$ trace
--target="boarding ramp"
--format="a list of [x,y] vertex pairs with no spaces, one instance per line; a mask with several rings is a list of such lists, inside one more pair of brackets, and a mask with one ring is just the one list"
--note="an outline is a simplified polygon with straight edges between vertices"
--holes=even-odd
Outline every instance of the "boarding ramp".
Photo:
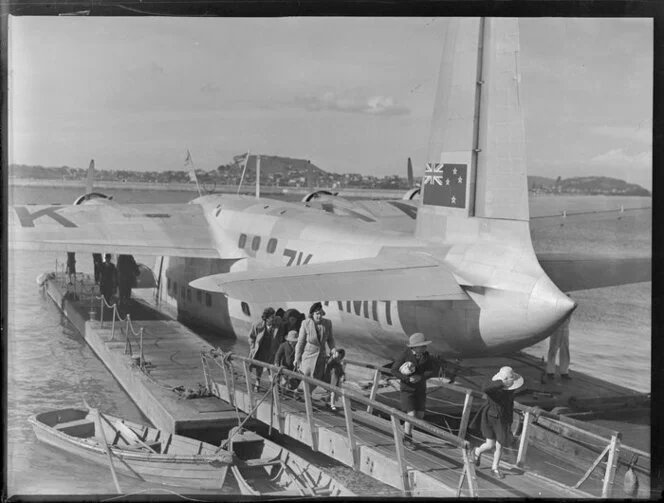
[[[593,495],[585,491],[533,473],[516,464],[503,463],[507,476],[501,480],[493,478],[488,469],[476,470],[471,455],[471,445],[463,432],[452,433],[428,422],[411,417],[396,409],[364,395],[347,387],[338,388],[326,383],[279,367],[231,353],[213,351],[200,355],[207,388],[215,395],[270,427],[373,478],[401,490],[405,496],[454,497],[541,497],[545,498],[562,497],[587,498]],[[341,411],[332,411],[311,392],[316,387],[328,393],[335,391],[342,404]],[[254,381],[250,366],[262,366],[269,378],[269,387],[254,391]],[[282,378],[302,380],[303,398],[294,397],[279,385]],[[415,428],[413,433],[414,447],[404,447],[401,424],[404,420],[411,422]],[[470,406],[479,394],[473,390],[464,391]],[[470,407],[464,415],[467,426],[470,413]],[[527,443],[520,461],[525,461]]]
[[[593,496],[604,497],[650,497],[650,454],[622,443],[622,434],[617,431],[560,414],[525,405],[515,401],[512,431],[514,438],[513,444],[503,448],[503,467],[507,470],[525,470],[532,476],[554,480],[571,489],[581,489]],[[456,411],[445,414],[428,409],[426,417],[440,424],[441,428],[476,445],[484,442],[477,432],[469,429],[470,421],[486,401],[485,394],[470,388],[449,382],[448,378],[436,378],[433,388],[446,390],[449,403],[457,404]],[[353,380],[346,384],[364,393],[372,402],[381,399],[381,393],[392,388],[397,380],[388,368],[346,359],[347,373]],[[491,453],[483,455],[484,466],[490,463]],[[374,412],[373,407],[367,407],[366,413]],[[381,402],[389,404],[389,399]]]

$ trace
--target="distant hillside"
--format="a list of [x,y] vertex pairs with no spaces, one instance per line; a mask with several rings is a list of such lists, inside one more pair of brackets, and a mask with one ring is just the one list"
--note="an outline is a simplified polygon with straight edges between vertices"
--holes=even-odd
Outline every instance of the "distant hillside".
[[600,193],[618,193],[622,195],[633,195],[650,196],[651,192],[636,184],[629,184],[623,180],[606,177],[574,177],[562,180],[562,191],[567,192]]
[[[386,175],[381,178],[371,175],[364,175],[357,173],[329,173],[307,160],[279,156],[261,155],[261,184],[266,187],[272,186],[283,187],[360,188],[407,190],[410,186],[406,178],[399,175]],[[587,194],[651,196],[651,192],[636,184],[631,184],[619,179],[595,176],[575,177],[566,179],[537,176],[528,176],[528,190],[535,194]],[[178,171],[138,172],[123,170],[98,170],[95,175],[98,180],[152,183],[187,183],[190,178],[184,168]],[[67,167],[48,167],[11,164],[8,171],[10,179],[73,180],[83,180],[86,175],[86,169]],[[209,171],[196,170],[196,175],[200,183],[213,183],[223,185],[238,185],[242,174],[242,163],[245,153],[233,157],[230,163],[222,165]],[[256,156],[251,154],[242,183],[254,183],[256,174]],[[309,164],[312,168],[309,176]]]
[[553,186],[555,185],[556,179],[539,176],[528,176],[528,187],[530,188],[542,186],[542,187]]
[[[307,160],[276,156],[261,155],[261,161],[260,163],[261,173],[267,175],[280,175],[284,177],[293,172],[304,173],[307,171],[309,162]],[[234,156],[233,163],[223,166],[219,166],[218,170],[230,170],[241,169],[241,163],[246,154]],[[256,166],[256,156],[251,154],[247,166],[247,172],[255,172]],[[315,174],[327,174],[313,163],[311,163],[312,172]]]

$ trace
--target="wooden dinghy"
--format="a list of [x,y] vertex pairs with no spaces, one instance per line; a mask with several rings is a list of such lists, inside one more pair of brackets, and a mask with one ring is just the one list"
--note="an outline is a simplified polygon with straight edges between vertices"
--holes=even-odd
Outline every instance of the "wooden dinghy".
[[335,479],[325,473],[313,464],[294,454],[290,451],[253,432],[236,428],[229,432],[229,447],[235,458],[235,463],[230,467],[238,483],[242,495],[259,496],[303,496],[314,497],[354,496],[354,494]]
[[[232,454],[213,445],[100,413],[95,410],[69,408],[37,414],[28,418],[39,440],[91,461],[109,465],[107,446],[115,469],[145,481],[198,489],[220,489],[224,484],[229,466],[233,460]],[[104,432],[99,431],[100,424]]]

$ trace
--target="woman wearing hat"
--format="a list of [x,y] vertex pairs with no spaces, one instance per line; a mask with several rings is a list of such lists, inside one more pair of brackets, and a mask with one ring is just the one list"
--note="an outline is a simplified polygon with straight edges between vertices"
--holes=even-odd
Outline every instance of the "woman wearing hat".
[[332,330],[332,324],[330,320],[323,318],[325,313],[320,302],[316,302],[311,307],[309,311],[309,316],[301,325],[295,353],[295,366],[306,376],[312,377],[316,379],[322,380],[324,374],[327,357],[326,345],[331,351],[335,346]]
[[523,377],[513,371],[511,367],[506,366],[501,368],[491,381],[482,387],[488,398],[487,402],[477,414],[481,419],[481,428],[482,434],[486,440],[483,444],[474,450],[476,467],[480,465],[480,458],[482,453],[495,447],[495,451],[491,470],[494,477],[501,479],[505,477],[498,465],[502,454],[502,447],[507,444],[510,437],[510,430],[513,418],[513,407],[515,391],[522,386],[524,381]]
[[[272,340],[276,333],[279,327],[276,322],[275,311],[272,307],[267,307],[263,312],[260,320],[253,324],[249,336],[250,347],[249,358],[268,363],[273,360],[272,345]],[[255,381],[254,390],[258,391],[261,378],[263,371],[263,367],[251,365],[251,370],[255,375]]]
[[[401,356],[392,366],[392,372],[400,381],[400,398],[402,410],[408,415],[422,419],[424,417],[426,400],[426,379],[433,377],[435,370],[435,362],[425,348],[431,343],[422,333],[415,333],[410,336],[408,347]],[[404,422],[405,444],[412,446],[412,423]]]

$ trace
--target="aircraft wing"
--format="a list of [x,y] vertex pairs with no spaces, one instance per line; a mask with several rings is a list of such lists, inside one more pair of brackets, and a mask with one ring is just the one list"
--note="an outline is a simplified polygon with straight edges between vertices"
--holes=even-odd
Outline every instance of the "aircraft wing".
[[28,250],[42,250],[138,254],[220,258],[222,252],[238,254],[237,246],[228,246],[228,250],[223,250],[223,244],[216,241],[201,206],[196,204],[83,204],[68,206],[17,206],[10,208],[8,240],[10,248]]
[[651,257],[620,258],[606,257],[592,255],[561,253],[536,254],[543,269],[559,289],[565,292],[651,281],[652,273]]
[[190,283],[192,287],[214,292],[221,292],[231,297],[256,302],[309,301],[313,299],[338,300],[364,300],[368,299],[385,300],[395,299],[404,300],[465,300],[469,299],[448,270],[440,266],[438,262],[424,254],[414,253],[402,254],[324,263],[286,268],[281,267],[254,271],[236,272],[206,276]]

